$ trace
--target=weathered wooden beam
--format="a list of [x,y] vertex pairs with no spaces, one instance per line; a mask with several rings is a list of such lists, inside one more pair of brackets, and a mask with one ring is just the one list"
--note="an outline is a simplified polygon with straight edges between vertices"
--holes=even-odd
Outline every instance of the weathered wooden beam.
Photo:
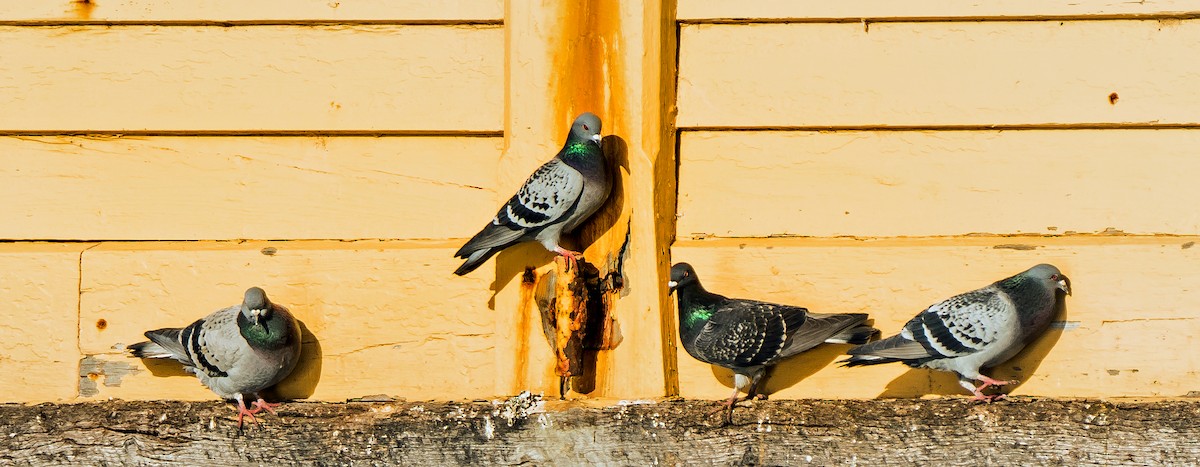
[[508,465],[515,464],[596,465],[767,465],[904,464],[943,465],[984,464],[1009,465],[1052,464],[1192,464],[1200,457],[1200,401],[1119,402],[1021,399],[988,405],[972,405],[959,398],[928,400],[836,400],[760,401],[734,412],[734,424],[721,427],[719,417],[708,415],[712,401],[669,401],[608,405],[550,402],[545,407],[533,397],[491,402],[288,403],[281,408],[279,417],[265,415],[262,426],[249,426],[241,434],[230,419],[231,408],[216,402],[110,402],[66,405],[0,405],[0,465],[143,465],[169,462],[187,465]]

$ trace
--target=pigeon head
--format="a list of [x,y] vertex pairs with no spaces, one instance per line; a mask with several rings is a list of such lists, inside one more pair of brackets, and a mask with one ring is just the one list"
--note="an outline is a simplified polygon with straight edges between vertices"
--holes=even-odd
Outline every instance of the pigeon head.
[[693,284],[699,284],[698,278],[694,269],[689,263],[678,263],[673,265],[670,271],[670,279],[668,283],[669,291],[674,291],[680,288],[684,288]]
[[587,112],[578,116],[573,123],[570,135],[572,139],[590,141],[599,144],[601,139],[600,133],[601,129],[601,120],[594,114]]
[[1070,280],[1055,266],[1048,264],[1040,264],[1028,270],[1025,274],[1026,276],[1042,282],[1049,286],[1063,291],[1067,295],[1071,295]]
[[252,287],[246,290],[241,308],[241,313],[248,318],[252,319],[255,324],[261,325],[262,321],[270,319],[272,312],[272,306],[263,289],[256,287]]

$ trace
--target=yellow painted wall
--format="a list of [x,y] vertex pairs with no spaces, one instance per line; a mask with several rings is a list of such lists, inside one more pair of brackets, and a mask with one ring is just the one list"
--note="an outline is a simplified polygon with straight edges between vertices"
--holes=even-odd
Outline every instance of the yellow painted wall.
[[[612,305],[623,341],[598,357],[595,388],[581,398],[726,397],[731,378],[676,349],[674,305],[663,284],[671,261],[691,261],[710,289],[728,295],[798,304],[820,312],[865,311],[889,334],[926,305],[1047,260],[1063,268],[1076,286],[1061,327],[999,371],[1026,380],[1015,393],[1064,397],[1177,396],[1189,393],[1199,364],[1189,351],[1200,332],[1197,190],[1197,69],[1185,56],[1200,46],[1200,22],[1186,15],[1187,2],[991,2],[979,5],[861,0],[818,5],[712,0],[564,3],[526,1],[384,2],[366,1],[32,2],[0,0],[0,219],[0,320],[0,368],[15,377],[0,380],[0,398],[16,402],[128,399],[210,399],[213,395],[169,365],[145,366],[120,351],[148,329],[181,325],[237,302],[246,286],[259,285],[306,323],[304,361],[278,391],[285,397],[336,400],[378,394],[420,399],[487,398],[529,389],[557,395],[552,356],[519,278],[526,265],[551,270],[551,255],[535,244],[513,248],[468,277],[453,277],[453,253],[560,143],[572,117],[583,110],[600,114],[618,178],[614,199],[580,235],[590,261],[612,266],[629,232],[626,287]],[[849,370],[831,366],[843,346],[824,349],[782,365],[766,386],[778,397],[902,397],[961,393],[951,377],[892,365]]]

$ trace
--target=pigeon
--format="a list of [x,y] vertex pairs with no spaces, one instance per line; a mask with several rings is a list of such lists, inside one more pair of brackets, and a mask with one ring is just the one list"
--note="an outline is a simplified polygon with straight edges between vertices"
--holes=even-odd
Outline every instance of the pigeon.
[[686,263],[677,263],[671,268],[669,290],[677,293],[680,336],[686,351],[698,360],[730,369],[735,373],[735,387],[732,397],[721,405],[727,409],[726,423],[730,423],[739,391],[744,386],[747,390],[746,401],[754,397],[767,368],[781,361],[824,343],[864,344],[878,331],[866,323],[869,315],[861,313],[827,314],[810,313],[806,308],[744,299],[732,299],[705,290],[692,266]]
[[454,256],[467,259],[454,273],[461,276],[470,273],[491,257],[507,247],[526,241],[538,241],[548,250],[567,257],[569,261],[577,260],[581,254],[559,246],[561,234],[571,232],[600,207],[609,196],[611,184],[600,142],[601,120],[593,113],[583,113],[575,119],[564,145],[555,157],[535,171],[513,197],[500,209],[491,222],[461,247]]
[[[988,368],[1010,359],[1049,327],[1060,299],[1071,294],[1070,280],[1056,267],[1048,264],[1040,264],[1025,271],[980,289],[955,296],[929,307],[908,322],[898,335],[853,348],[847,352],[851,357],[840,362],[848,366],[872,365],[899,361],[913,368],[928,368],[958,373],[960,385],[974,394],[972,401],[990,402],[1003,398],[1004,394],[987,396],[981,392],[988,387],[1016,384],[1020,381],[1002,381],[993,379],[980,373],[981,368]],[[972,381],[982,381],[982,385],[975,387]]]
[[[274,413],[273,408],[281,405],[266,402],[258,393],[278,383],[290,374],[298,362],[301,350],[301,337],[299,323],[285,307],[272,303],[261,288],[252,287],[245,291],[243,303],[220,310],[183,328],[166,328],[144,332],[149,341],[133,344],[127,347],[134,358],[170,358],[182,363],[185,369],[198,377],[201,383],[225,400],[234,399],[238,405],[238,425],[240,430],[245,415],[256,421],[253,415],[263,410]],[[253,410],[247,409],[244,399],[245,395],[254,395]]]

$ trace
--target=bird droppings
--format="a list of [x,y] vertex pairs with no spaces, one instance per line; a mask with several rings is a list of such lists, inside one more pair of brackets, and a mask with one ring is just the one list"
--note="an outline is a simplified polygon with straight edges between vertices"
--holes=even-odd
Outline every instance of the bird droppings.
[[1111,105],[1115,105],[1119,99],[1118,93],[1114,92],[1113,92],[1108,95],[1108,100]]

